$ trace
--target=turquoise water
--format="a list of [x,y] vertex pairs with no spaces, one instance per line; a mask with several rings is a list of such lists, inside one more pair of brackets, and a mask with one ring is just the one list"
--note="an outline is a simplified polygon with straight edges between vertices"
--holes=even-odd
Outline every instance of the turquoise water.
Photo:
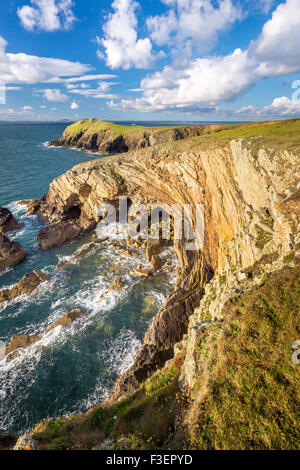
[[[36,243],[37,231],[44,226],[35,216],[26,217],[26,207],[15,204],[18,200],[36,198],[46,193],[52,180],[78,163],[100,157],[70,149],[49,148],[43,143],[58,138],[67,124],[38,124],[30,125],[0,124],[0,206],[10,208],[18,220],[26,224],[24,228],[8,235],[11,239],[18,240],[28,252],[26,260],[15,268],[0,274],[0,289],[10,287],[21,279],[24,274],[35,269],[41,269],[50,275],[51,280],[30,296],[24,296],[13,301],[0,304],[0,340],[8,342],[12,335],[33,334],[43,330],[51,323],[73,308],[82,307],[88,312],[80,321],[67,329],[57,328],[32,347],[25,350],[19,358],[9,363],[0,362],[0,432],[11,431],[19,433],[30,428],[44,418],[66,415],[87,410],[107,397],[117,377],[130,366],[154,315],[172,288],[176,263],[173,257],[170,273],[159,273],[148,279],[134,279],[128,274],[138,263],[145,264],[144,256],[141,251],[139,258],[120,258],[109,241],[105,242],[87,256],[59,271],[54,270],[59,261],[70,257],[93,239],[93,233],[46,252],[39,252]],[[116,276],[121,276],[125,284],[123,291],[104,293]],[[147,299],[150,294],[151,305],[147,304]],[[174,256],[166,251],[165,256]]]

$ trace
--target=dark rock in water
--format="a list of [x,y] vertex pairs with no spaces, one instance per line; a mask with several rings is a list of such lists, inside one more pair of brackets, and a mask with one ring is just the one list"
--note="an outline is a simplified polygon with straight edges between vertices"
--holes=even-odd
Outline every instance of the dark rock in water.
[[5,434],[0,434],[0,450],[11,450],[17,442],[18,438],[15,434],[11,433],[3,433]]
[[9,240],[6,236],[0,233],[0,272],[8,268],[16,265],[20,263],[26,256],[26,252],[21,245],[17,242],[13,242]]
[[27,274],[11,289],[0,290],[0,302],[12,300],[22,295],[26,294],[30,294],[36,290],[42,283],[46,281],[50,281],[50,277],[41,271],[37,270]]
[[10,232],[19,228],[23,228],[24,224],[18,224],[14,217],[9,209],[0,207],[0,232],[5,233]]
[[44,251],[56,246],[60,245],[79,236],[82,231],[82,229],[78,221],[71,220],[57,223],[46,227],[40,230],[37,237],[37,243],[39,248]]

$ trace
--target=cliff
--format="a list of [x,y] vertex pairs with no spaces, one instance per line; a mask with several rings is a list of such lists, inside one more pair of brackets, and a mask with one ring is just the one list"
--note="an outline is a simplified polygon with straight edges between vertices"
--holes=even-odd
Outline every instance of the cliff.
[[[47,195],[34,203],[37,214],[54,225],[44,229],[42,241],[53,246],[53,230],[60,233],[69,223],[80,233],[95,226],[98,220],[97,209],[102,202],[115,202],[118,196],[127,195],[133,203],[149,205],[153,203],[204,205],[205,221],[204,248],[200,251],[186,251],[184,243],[175,240],[174,245],[180,264],[176,286],[163,307],[155,316],[133,365],[118,381],[112,394],[105,404],[82,416],[61,420],[59,431],[54,434],[55,420],[42,423],[31,434],[39,448],[90,448],[101,443],[100,448],[208,448],[212,449],[255,448],[299,448],[299,401],[300,368],[291,361],[291,345],[299,336],[300,192],[299,138],[300,120],[279,122],[245,125],[222,129],[217,132],[81,164],[54,180]],[[82,440],[83,427],[90,436],[97,431],[99,435],[86,444]],[[73,431],[68,433],[71,422]]]
[[110,122],[93,119],[86,119],[75,123],[66,128],[62,138],[49,143],[48,145],[68,147],[73,147],[92,152],[115,154],[173,141],[184,139],[189,137],[198,136],[208,132],[214,131],[220,127],[218,125],[206,126],[198,126],[162,127],[128,126],[118,125]]

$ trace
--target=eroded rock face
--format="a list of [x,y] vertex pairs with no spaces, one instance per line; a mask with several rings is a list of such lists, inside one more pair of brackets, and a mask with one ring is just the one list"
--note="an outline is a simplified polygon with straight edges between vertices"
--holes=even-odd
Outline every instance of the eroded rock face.
[[6,236],[0,233],[0,272],[8,268],[16,265],[23,261],[26,256],[26,252],[21,245],[17,242],[13,242],[9,240]]
[[[118,381],[111,397],[112,402],[135,390],[144,379],[173,356],[175,346],[189,330],[189,320],[204,297],[210,281],[214,278],[213,285],[218,277],[228,277],[233,292],[247,284],[245,280],[241,283],[235,275],[258,262],[263,257],[276,253],[283,257],[289,255],[300,242],[299,235],[298,198],[296,192],[300,177],[299,157],[291,152],[264,148],[251,150],[251,145],[240,140],[232,140],[230,144],[206,146],[196,143],[177,142],[174,150],[154,147],[104,159],[92,161],[78,165],[51,183],[49,193],[41,202],[41,208],[50,223],[63,220],[67,213],[76,207],[80,208],[80,216],[89,221],[97,222],[98,206],[105,202],[115,203],[119,196],[128,196],[133,204],[145,204],[148,208],[151,204],[186,205],[203,205],[205,214],[204,243],[202,250],[190,251],[184,241],[175,240],[174,245],[180,265],[176,287],[154,319],[133,365]],[[229,298],[220,289],[218,296],[205,307],[214,316],[221,315],[223,302]],[[155,253],[148,252],[149,262]],[[91,191],[82,190],[88,186]],[[212,295],[216,295],[212,287]]]
[[26,274],[13,288],[9,289],[5,289],[0,291],[0,302],[12,300],[22,295],[26,294],[30,294],[34,292],[41,284],[47,281],[50,281],[50,277],[46,275],[46,274],[39,270],[34,271]]

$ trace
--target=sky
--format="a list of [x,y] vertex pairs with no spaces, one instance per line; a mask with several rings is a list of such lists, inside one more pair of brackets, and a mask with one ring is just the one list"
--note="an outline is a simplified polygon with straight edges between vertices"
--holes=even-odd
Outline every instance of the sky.
[[0,2],[0,120],[49,120],[95,118],[116,121],[145,121],[149,120],[184,121],[243,121],[281,119],[300,117],[300,0],[77,0],[6,0]]

